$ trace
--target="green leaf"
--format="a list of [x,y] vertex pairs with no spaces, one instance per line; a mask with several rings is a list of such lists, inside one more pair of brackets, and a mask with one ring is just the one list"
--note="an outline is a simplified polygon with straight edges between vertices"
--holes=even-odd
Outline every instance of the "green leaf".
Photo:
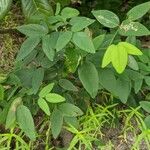
[[92,11],[92,13],[97,20],[103,25],[109,28],[114,28],[118,26],[119,26],[120,21],[119,20],[118,16],[112,12],[107,10],[95,10],[97,11]]
[[4,100],[4,88],[0,83],[0,101]]
[[61,12],[61,16],[64,16],[62,17],[66,19],[70,18],[75,17],[79,15],[79,11],[76,9],[68,7],[65,7]]
[[65,55],[66,59],[65,60],[65,65],[68,71],[72,73],[74,73],[76,70],[80,62],[81,58],[81,57],[77,50],[73,48],[68,48],[67,50],[66,48]]
[[55,16],[56,16],[60,13],[61,7],[60,3],[57,3],[56,6]]
[[55,93],[49,93],[51,94],[47,94],[46,97],[45,97],[48,102],[53,103],[60,103],[65,101],[65,98],[60,95],[59,95]]
[[123,35],[124,36],[143,36],[150,35],[150,31],[142,24],[138,22],[132,22],[128,20],[124,20],[126,21],[123,21],[121,25],[119,30],[119,34]]
[[100,35],[94,38],[93,41],[94,46],[96,50],[98,50],[103,42],[105,38],[105,34],[101,34],[103,35]]
[[73,34],[73,43],[80,48],[80,49],[90,53],[95,53],[95,49],[92,41],[88,35],[84,32],[77,32]]
[[26,18],[28,18],[32,16],[32,15],[39,14],[37,15],[43,14],[49,16],[53,15],[53,10],[51,6],[48,1],[49,0],[35,0],[37,1],[33,0],[21,0],[23,12]]
[[114,68],[115,68],[118,73],[122,73],[124,71],[128,61],[128,56],[125,48],[118,45],[117,45],[115,50],[114,48],[111,54],[112,64]]
[[20,50],[17,56],[16,60],[19,61],[23,59],[31,53],[36,47],[39,43],[40,42],[40,38],[38,37],[29,37],[28,39],[24,41],[24,42],[21,46]]
[[126,42],[119,42],[119,44],[122,48],[122,45],[126,50],[128,54],[135,55],[142,55],[142,53],[138,48],[131,44]]
[[0,20],[2,20],[5,15],[6,15],[10,8],[12,4],[12,0],[1,0],[0,3]]
[[141,90],[143,82],[143,79],[138,79],[140,80],[135,80],[134,83],[134,90],[136,94]]
[[150,102],[148,101],[142,101],[141,100],[140,105],[146,112],[150,113]]
[[112,93],[114,93],[114,92],[116,89],[116,81],[117,83],[116,78],[113,71],[106,69],[107,70],[103,69],[102,72],[100,69],[99,74],[99,79],[100,83],[104,88]]
[[56,50],[59,51],[63,49],[70,41],[72,37],[72,32],[71,31],[68,31],[60,33],[59,37],[56,44]]
[[139,67],[137,62],[133,56],[129,56],[128,59],[128,66],[134,70],[139,70]]
[[53,113],[52,111],[51,120],[51,128],[53,136],[55,139],[57,138],[61,131],[63,123],[63,117],[62,112],[57,109],[54,109]]
[[43,68],[39,68],[35,70],[33,74],[34,74],[33,78],[32,79],[32,89],[34,94],[36,94],[38,91],[42,83],[44,76],[44,72]]
[[145,2],[147,3],[143,3],[132,8],[127,14],[129,20],[136,20],[140,18],[146,14],[150,9],[150,2]]
[[50,116],[50,111],[49,107],[47,103],[43,98],[39,98],[38,100],[38,104],[39,106],[45,113],[46,114],[49,116]]
[[53,61],[54,60],[55,52],[53,48],[51,47],[50,36],[51,35],[47,35],[43,37],[42,40],[42,47],[43,51],[50,61]]
[[42,89],[39,94],[39,97],[43,98],[48,94],[50,93],[54,86],[54,83],[51,83],[49,84]]
[[37,36],[42,37],[42,36],[47,34],[48,32],[48,28],[44,26],[37,24],[27,24],[29,25],[24,25],[17,27],[17,30],[24,34],[25,35],[30,37],[34,37]]
[[68,117],[64,116],[64,119],[65,123],[68,123],[66,124],[71,125],[77,129],[78,127],[79,129],[79,122],[77,118],[78,117]]
[[18,106],[22,104],[22,100],[19,96],[19,98],[17,98],[14,100],[13,101],[11,104],[9,109],[8,112],[6,120],[6,128],[11,128],[14,124],[16,120],[16,111]]
[[96,21],[93,19],[92,19],[85,17],[74,17],[74,19],[73,17],[70,21],[71,26],[72,24],[71,31],[76,32],[80,31],[87,27]]
[[144,78],[147,85],[150,86],[150,77],[149,76],[145,76]]
[[121,101],[121,102],[125,104],[127,101],[131,91],[131,82],[118,78],[117,80],[115,93],[116,95],[117,96],[118,96]]
[[145,123],[147,128],[150,129],[150,115],[148,116],[146,116],[146,118],[144,120]]
[[22,130],[31,140],[35,140],[36,139],[34,123],[33,118],[30,111],[26,106],[22,105],[20,105],[17,109],[17,121],[19,125],[19,126]]
[[78,72],[79,78],[87,92],[89,93],[92,98],[96,98],[95,97],[97,94],[99,86],[99,78],[98,73],[94,65],[90,62],[85,62],[79,67]]
[[59,111],[60,110],[64,116],[71,117],[75,117],[83,115],[83,113],[81,109],[74,105],[70,103],[64,103],[58,106]]
[[66,79],[60,79],[59,81],[59,85],[66,90],[70,91],[74,91],[77,92],[78,90],[73,84],[72,82]]
[[113,51],[116,51],[116,46],[112,44],[112,45],[109,46],[106,51],[103,58],[102,63],[102,68],[106,67],[112,60],[112,55]]

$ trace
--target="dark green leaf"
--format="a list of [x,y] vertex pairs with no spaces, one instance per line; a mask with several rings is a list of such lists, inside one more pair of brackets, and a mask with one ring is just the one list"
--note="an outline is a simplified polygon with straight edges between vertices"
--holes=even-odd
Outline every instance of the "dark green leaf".
[[48,16],[53,15],[53,10],[48,1],[49,0],[35,0],[37,1],[33,0],[21,0],[23,12],[26,18],[28,18],[32,16],[32,15],[39,14],[37,15],[42,14],[44,14]]
[[99,73],[99,77],[100,83],[104,88],[112,93],[114,93],[116,89],[116,81],[117,83],[116,78],[113,71],[106,69],[108,70],[100,70]]
[[75,34],[74,32],[73,39],[73,43],[82,50],[83,50],[90,53],[95,53],[95,49],[92,41],[88,35],[84,32],[76,32]]
[[145,2],[147,3],[143,3],[132,8],[127,14],[127,15],[130,21],[131,20],[136,20],[140,18],[146,14],[150,9],[150,2]]
[[85,62],[79,67],[78,72],[79,78],[87,92],[89,93],[92,98],[96,98],[95,97],[97,94],[99,86],[99,78],[98,73],[94,65],[90,62]]
[[50,61],[53,61],[55,55],[55,51],[54,50],[51,46],[50,39],[50,35],[47,35],[43,37],[42,40],[42,47],[43,51]]
[[40,42],[40,38],[38,37],[30,37],[26,40],[25,40],[21,47],[16,59],[18,61],[22,60],[23,59],[30,54],[39,43]]
[[78,91],[78,89],[74,86],[72,82],[66,79],[60,79],[59,81],[59,85],[66,90],[73,91]]
[[94,38],[93,41],[94,46],[96,50],[98,50],[103,42],[105,38],[105,34],[101,34],[103,35],[100,35]]
[[63,117],[62,112],[57,109],[54,109],[53,113],[52,111],[51,120],[51,128],[53,136],[55,139],[57,138],[61,131],[63,123]]
[[75,17],[70,20],[70,24],[72,25],[71,29],[73,32],[77,32],[82,30],[87,27],[93,23],[94,23],[94,21],[96,20],[85,17]]
[[20,98],[16,98],[15,101],[14,99],[10,106],[7,116],[6,121],[6,128],[11,128],[14,124],[16,120],[16,111],[18,106],[22,103],[22,99],[19,97]]
[[107,10],[95,10],[97,11],[92,11],[92,13],[99,22],[103,25],[107,27],[112,28],[119,26],[120,21],[119,20],[118,16],[112,12]]
[[118,96],[122,103],[126,103],[128,99],[129,95],[131,91],[131,83],[125,80],[119,78],[118,80],[117,78],[116,88],[115,92],[116,96]]
[[141,100],[140,105],[146,112],[150,113],[150,102],[148,101],[142,101]]
[[32,80],[32,89],[34,94],[36,94],[38,91],[42,83],[44,76],[44,72],[43,68],[39,68],[35,70],[34,73]]
[[79,15],[79,11],[76,9],[68,7],[66,7],[61,11],[61,15],[66,19],[78,16]]
[[29,25],[24,25],[17,27],[17,30],[24,34],[25,35],[31,37],[36,37],[34,36],[42,37],[42,36],[47,34],[48,32],[48,28],[44,26],[37,24],[27,24]]
[[147,128],[150,129],[150,115],[148,116],[144,119],[144,123],[145,122]]
[[133,22],[127,20],[123,21],[123,22],[120,27],[119,32],[121,35],[126,36],[143,36],[150,35],[150,32],[145,26],[138,22]]
[[64,32],[60,33],[60,34],[57,41],[56,46],[56,50],[59,51],[63,49],[70,41],[72,37],[72,32],[71,31],[68,31]]
[[26,106],[22,105],[20,105],[17,109],[17,121],[19,125],[19,126],[22,130],[31,140],[35,140],[36,139],[34,123],[33,118],[30,111]]
[[75,117],[83,115],[83,113],[81,109],[74,105],[70,103],[64,103],[60,105],[59,105],[58,109],[61,111],[64,116],[73,117]]

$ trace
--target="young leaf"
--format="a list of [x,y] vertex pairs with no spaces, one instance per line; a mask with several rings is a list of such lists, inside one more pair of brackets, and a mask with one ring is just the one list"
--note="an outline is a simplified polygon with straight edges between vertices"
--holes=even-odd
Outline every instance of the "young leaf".
[[60,103],[65,101],[65,98],[60,95],[59,95],[55,93],[49,93],[51,94],[47,94],[46,97],[45,97],[48,102],[53,103]]
[[112,51],[111,56],[112,64],[114,68],[115,68],[118,73],[122,73],[124,71],[128,61],[128,56],[125,48],[120,46],[121,45],[117,45],[115,49]]
[[79,11],[76,9],[68,7],[65,7],[61,12],[61,16],[64,16],[62,17],[66,19],[70,18],[75,17],[79,15]]
[[90,62],[85,62],[79,67],[78,72],[79,78],[87,92],[89,93],[92,98],[95,98],[96,94],[97,95],[99,84],[99,78],[98,73],[94,65],[95,64],[93,64]]
[[18,61],[22,60],[23,59],[30,54],[39,43],[40,42],[40,38],[38,37],[30,37],[26,40],[25,40],[21,47],[16,59]]
[[116,51],[117,48],[116,45],[110,45],[107,49],[104,55],[102,62],[102,68],[106,67],[112,60],[112,57],[111,59],[113,51]]
[[12,2],[12,0],[1,0],[0,3],[0,20],[4,19],[3,18],[9,10],[11,6]]
[[48,28],[47,28],[44,26],[37,24],[27,24],[29,25],[24,25],[17,27],[17,30],[21,32],[22,33],[27,36],[32,37],[34,36],[35,38],[35,36],[42,37],[42,36],[47,34],[48,32]]
[[146,112],[150,113],[150,102],[148,101],[142,101],[141,100],[140,105]]
[[36,94],[38,91],[42,83],[44,76],[44,72],[43,68],[39,68],[34,71],[34,75],[32,79],[32,89],[34,94]]
[[53,113],[52,111],[51,120],[51,128],[53,136],[55,139],[57,138],[61,131],[63,123],[63,117],[62,112],[57,109],[54,109]]
[[22,130],[31,140],[35,140],[36,139],[34,123],[33,118],[30,111],[26,106],[22,105],[20,105],[17,109],[17,121],[19,125],[19,126]]
[[107,10],[95,10],[97,11],[92,11],[92,13],[97,20],[103,25],[109,28],[114,28],[118,26],[119,26],[120,21],[119,20],[118,16],[112,12]]
[[126,42],[119,42],[119,44],[122,48],[122,45],[126,50],[128,54],[135,55],[142,55],[142,53],[138,48],[131,44]]
[[42,47],[43,51],[50,61],[53,61],[55,55],[55,51],[54,50],[51,46],[50,37],[50,35],[47,35],[43,37],[42,40]]
[[18,106],[21,105],[22,101],[23,100],[19,97],[20,98],[15,98],[17,99],[13,100],[13,102],[12,102],[7,115],[6,122],[6,128],[11,128],[14,124],[16,120],[16,111]]
[[132,8],[127,14],[129,20],[133,20],[133,21],[138,19],[145,15],[150,9],[150,2],[145,2],[147,3],[143,3]]
[[85,17],[74,17],[74,19],[73,17],[70,21],[71,26],[72,24],[71,31],[76,32],[80,31],[87,27],[93,23],[94,23],[94,21],[96,20]]
[[46,114],[49,116],[50,116],[50,111],[49,107],[47,103],[43,98],[39,98],[38,100],[38,104],[39,106],[45,113]]
[[80,48],[80,49],[90,53],[95,53],[95,49],[92,41],[88,35],[84,32],[76,32],[75,34],[74,32],[73,39],[73,43]]
[[0,101],[4,100],[4,88],[0,83]]
[[35,0],[37,1],[33,0],[21,0],[23,12],[26,18],[28,18],[32,16],[33,15],[38,14],[38,17],[41,13],[42,14],[49,16],[53,15],[53,10],[51,6],[48,1],[49,0]]
[[64,116],[73,117],[75,117],[83,115],[83,113],[81,109],[74,105],[70,103],[64,103],[60,105],[59,105],[58,109],[61,111]]
[[63,49],[70,41],[72,37],[72,32],[71,31],[68,31],[60,33],[59,37],[56,44],[56,50],[59,51]]
[[142,24],[138,22],[132,22],[128,20],[127,20],[123,21],[124,22],[120,25],[119,34],[120,34],[124,36],[143,36],[150,35],[150,31]]
[[39,94],[39,97],[43,98],[48,94],[50,93],[54,86],[54,83],[51,83],[49,84],[42,89]]

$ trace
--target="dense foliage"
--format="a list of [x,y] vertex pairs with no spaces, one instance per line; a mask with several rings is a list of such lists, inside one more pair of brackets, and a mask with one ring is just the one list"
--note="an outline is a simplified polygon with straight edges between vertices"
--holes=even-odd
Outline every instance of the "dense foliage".
[[[150,47],[143,47],[142,41],[140,37],[148,37],[150,34],[148,23],[143,21],[142,17],[148,17],[150,9],[150,2],[146,2],[138,5],[130,9],[126,14],[123,11],[120,15],[117,8],[109,9],[112,2],[108,1],[105,5],[100,8],[101,2],[99,1],[92,7],[90,12],[84,16],[86,8],[82,6],[87,1],[83,1],[78,10],[74,7],[66,6],[69,2],[64,2],[59,1],[53,8],[47,0],[22,0],[21,4],[26,23],[23,25],[16,27],[16,32],[20,32],[21,36],[26,36],[17,55],[13,70],[7,74],[0,74],[0,104],[1,108],[0,115],[0,123],[5,125],[6,129],[13,129],[18,126],[25,134],[29,138],[34,141],[38,136],[34,123],[34,119],[38,114],[49,121],[50,129],[54,139],[58,138],[64,124],[68,130],[75,134],[78,127],[78,117],[86,113],[89,107],[103,103],[104,97],[109,100],[111,104],[117,103],[132,107],[136,107],[141,106],[146,112],[150,113],[150,108],[149,95],[146,96],[146,101],[143,101],[143,93],[149,93],[150,87]],[[12,0],[1,0],[0,5],[0,20],[4,17],[12,4]],[[148,115],[145,120],[147,127],[150,123],[150,116]],[[113,0],[114,4],[120,5],[121,1]],[[89,150],[92,145],[83,142]],[[77,138],[74,145],[78,142]],[[91,3],[89,1],[87,5]]]

